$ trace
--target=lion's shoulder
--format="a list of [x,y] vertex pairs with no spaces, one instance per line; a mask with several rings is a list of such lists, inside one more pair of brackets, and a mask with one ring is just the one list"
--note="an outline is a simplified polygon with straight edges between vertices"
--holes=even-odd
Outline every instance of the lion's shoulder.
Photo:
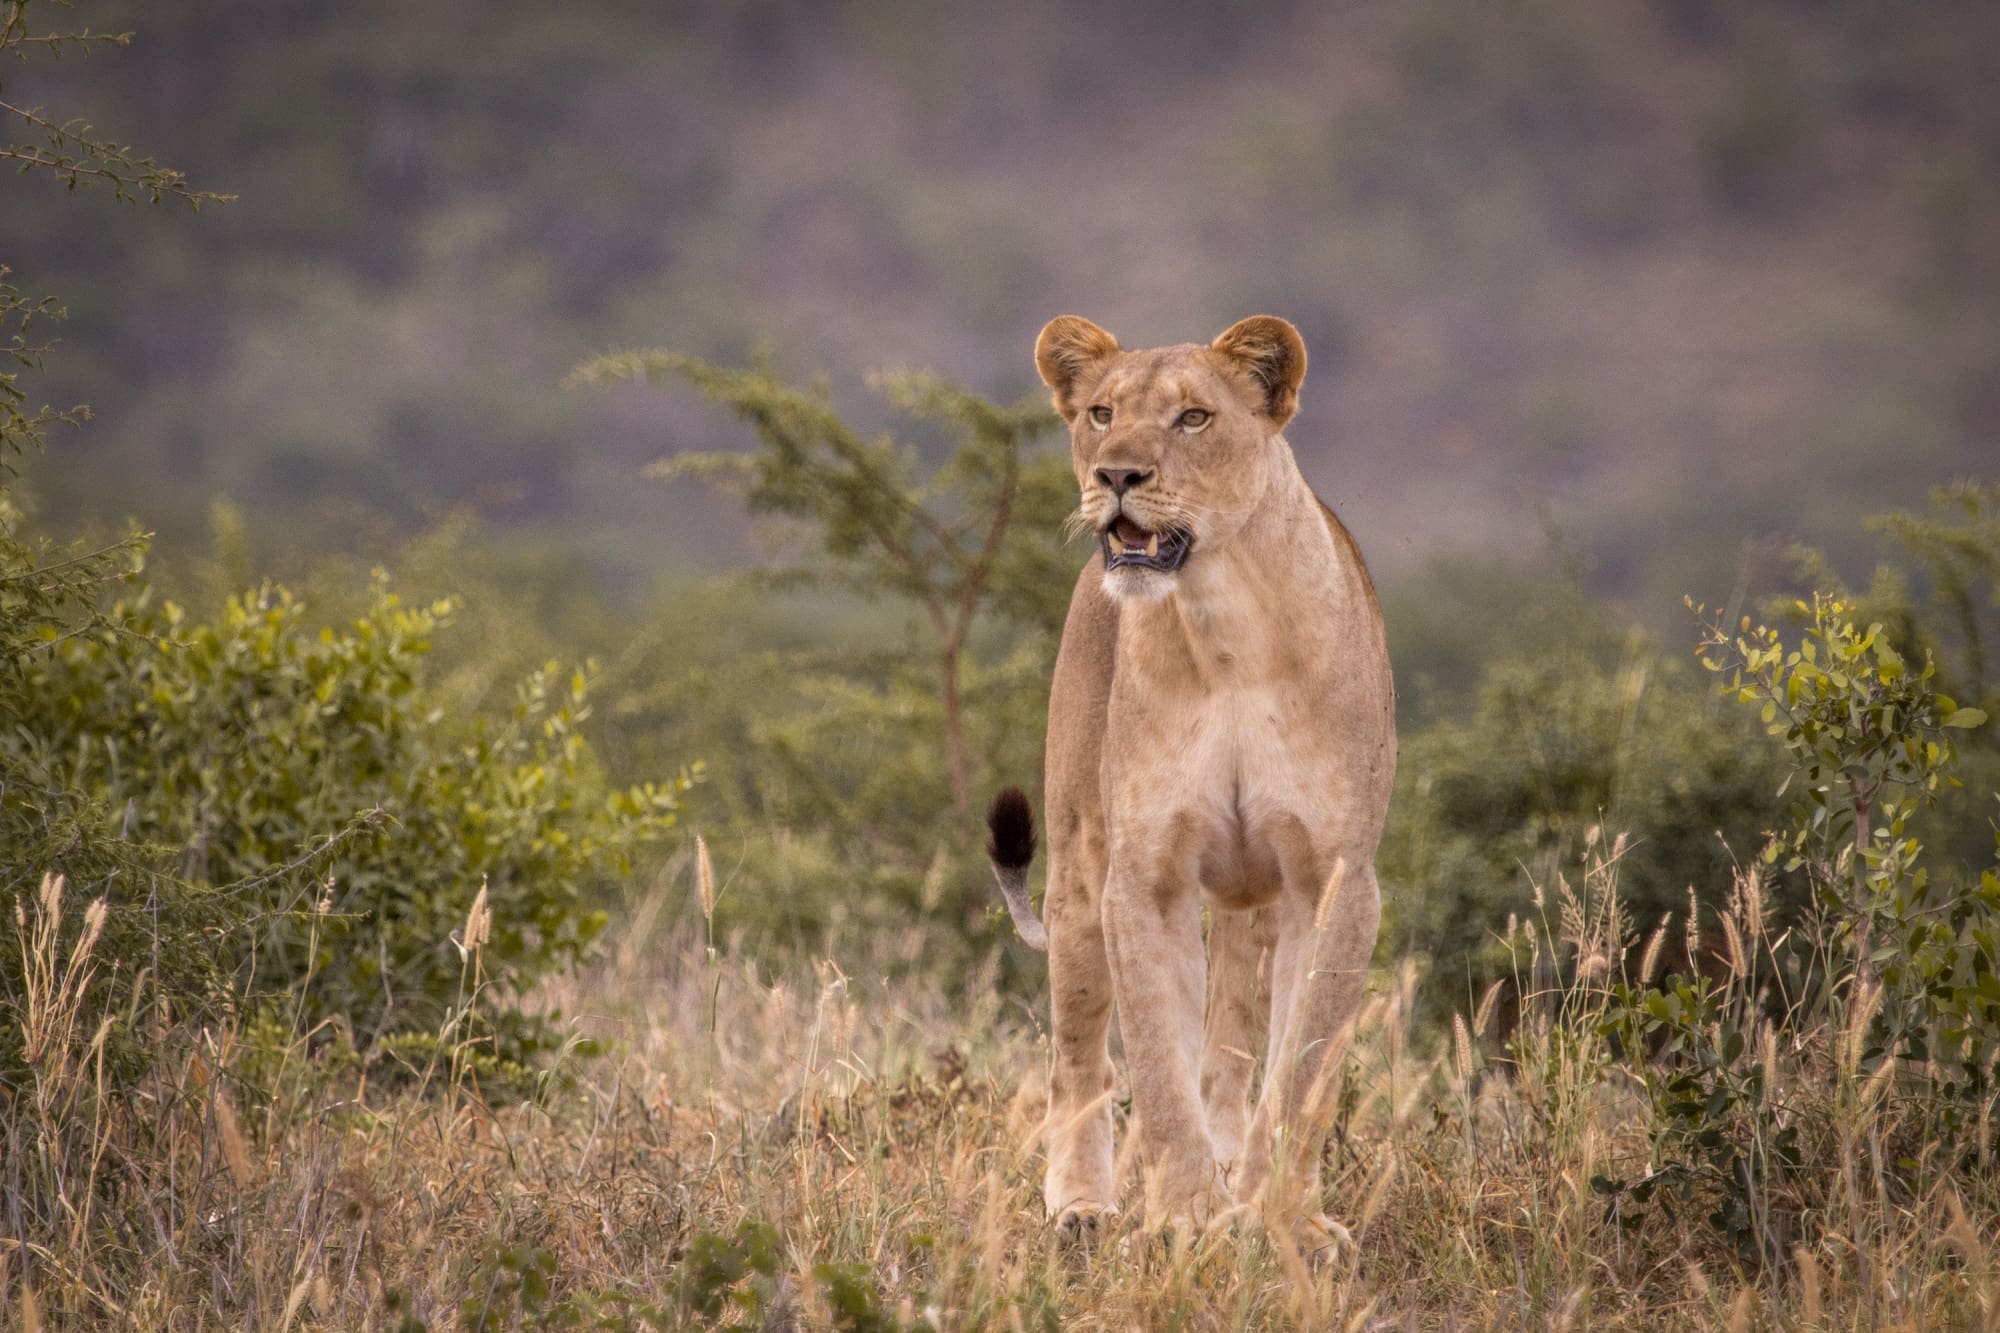
[[1359,545],[1331,507],[1315,494],[1314,499],[1341,560],[1358,574],[1360,584],[1365,594],[1365,600],[1375,620],[1379,622],[1381,613],[1379,599],[1361,553]]

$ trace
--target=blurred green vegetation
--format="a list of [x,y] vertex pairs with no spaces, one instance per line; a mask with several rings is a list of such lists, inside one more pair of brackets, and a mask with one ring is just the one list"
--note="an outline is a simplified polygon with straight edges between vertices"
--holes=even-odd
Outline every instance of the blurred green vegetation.
[[1732,867],[1760,850],[1783,772],[1776,755],[1741,717],[1718,714],[1699,676],[1678,656],[1664,656],[1636,634],[1615,656],[1556,645],[1539,655],[1505,655],[1489,665],[1461,713],[1405,736],[1390,824],[1380,858],[1385,897],[1384,957],[1419,957],[1432,967],[1427,1000],[1435,1013],[1477,1008],[1488,984],[1511,973],[1510,926],[1515,920],[1543,925],[1561,879],[1577,885],[1592,841],[1625,840],[1619,872],[1621,895],[1639,927],[1649,930],[1670,914],[1684,918],[1692,896],[1712,906],[1730,886]]
[[[23,915],[47,875],[66,876],[71,903],[100,902],[95,967],[108,975],[85,1018],[122,1079],[143,1069],[149,1034],[278,1006],[291,1024],[328,1021],[358,1048],[396,1031],[432,1035],[465,997],[468,912],[477,896],[492,922],[480,944],[482,985],[511,1002],[549,971],[578,962],[603,928],[637,854],[673,826],[690,774],[615,785],[580,728],[591,718],[590,669],[545,664],[502,691],[449,689],[426,669],[433,636],[448,632],[452,603],[409,606],[376,575],[361,613],[338,625],[309,616],[307,602],[269,582],[194,611],[161,597],[144,564],[146,542],[136,535],[105,549],[38,538],[18,513],[0,508],[0,611],[4,611],[0,696],[9,723],[0,733],[0,879],[15,910],[0,915],[0,1005],[17,1018],[0,1041],[0,1090],[22,1076],[20,1040],[48,999],[30,923],[58,919],[54,907]],[[507,1053],[517,1056],[550,1036],[546,1023],[527,1023],[504,1034]],[[91,932],[85,916],[70,915],[73,937]]]
[[[576,963],[606,922],[610,885],[631,875],[633,853],[672,827],[688,776],[613,786],[580,727],[589,717],[589,669],[540,665],[496,708],[476,664],[473,691],[442,690],[425,670],[432,637],[447,627],[453,603],[407,604],[372,573],[361,610],[344,625],[309,621],[303,600],[267,580],[241,592],[250,558],[242,515],[218,505],[214,558],[192,567],[210,595],[192,610],[161,595],[145,565],[149,539],[137,530],[103,544],[53,538],[24,502],[20,475],[57,429],[83,424],[90,409],[36,407],[62,306],[26,295],[0,274],[0,630],[0,875],[10,906],[0,920],[0,1107],[35,1106],[57,1159],[69,1150],[49,1091],[94,1060],[96,1091],[121,1090],[156,1057],[210,1023],[258,1022],[282,1007],[290,1034],[327,1022],[360,1047],[405,1028],[434,1041],[462,1022],[473,989],[512,1001],[549,970]],[[125,199],[225,202],[82,124],[0,101],[0,157],[29,173]],[[37,22],[48,9],[13,0],[0,7],[0,62],[89,51],[119,42]],[[499,1034],[514,1055],[545,1034],[550,1015]]]
[[[1683,920],[1691,897],[1712,911],[1786,818],[1789,764],[1759,723],[1719,703],[1689,654],[1635,627],[1564,579],[1536,582],[1489,568],[1438,569],[1385,604],[1406,715],[1396,794],[1382,854],[1386,956],[1427,958],[1432,966],[1431,1004],[1445,1008],[1477,1003],[1486,985],[1507,973],[1509,919],[1539,922],[1561,881],[1579,886],[1592,839],[1625,840],[1616,867],[1622,901],[1643,933],[1670,913]],[[1799,597],[1815,590],[1851,599],[1853,617],[1917,663],[1933,662],[1935,689],[1949,701],[1990,711],[1999,700],[1992,663],[2000,632],[2000,488],[1967,483],[1937,490],[1925,511],[1891,511],[1866,523],[1884,548],[1864,590],[1851,593],[1823,551],[1795,548],[1778,590],[1724,609],[1729,619],[1752,608],[1782,623],[1801,614]],[[1939,882],[1969,891],[1991,851],[1991,794],[2000,790],[2000,737],[1983,727],[1960,738],[1955,785],[1938,792],[1931,836]],[[1804,879],[1772,870],[1766,891],[1780,929],[1813,909]],[[1692,645],[1698,628],[1688,617],[1679,644]]]
[[783,566],[723,577],[659,605],[615,657],[629,690],[615,717],[641,763],[678,753],[729,755],[698,800],[710,840],[748,892],[723,893],[716,928],[750,935],[763,947],[891,937],[912,920],[932,923],[918,954],[888,962],[953,972],[992,948],[979,813],[998,786],[1036,781],[1049,672],[1079,558],[1062,550],[1062,521],[1075,502],[1067,451],[1047,446],[1056,420],[1038,396],[1007,409],[928,375],[882,376],[875,385],[912,422],[942,428],[954,444],[933,467],[916,447],[886,434],[868,440],[840,417],[826,392],[790,387],[766,363],[741,372],[661,351],[610,355],[584,364],[574,378],[601,386],[633,378],[685,382],[753,426],[759,445],[752,453],[683,454],[650,470],[663,480],[700,479],[783,523],[791,557]]

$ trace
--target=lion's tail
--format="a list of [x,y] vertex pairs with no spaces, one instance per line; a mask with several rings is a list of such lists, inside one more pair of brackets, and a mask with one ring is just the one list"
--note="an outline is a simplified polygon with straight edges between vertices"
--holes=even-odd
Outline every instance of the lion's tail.
[[989,840],[987,850],[996,879],[1016,928],[1024,942],[1038,950],[1047,950],[1047,934],[1044,924],[1034,913],[1029,894],[1028,873],[1036,847],[1035,817],[1028,797],[1017,787],[1006,787],[997,794],[988,813]]

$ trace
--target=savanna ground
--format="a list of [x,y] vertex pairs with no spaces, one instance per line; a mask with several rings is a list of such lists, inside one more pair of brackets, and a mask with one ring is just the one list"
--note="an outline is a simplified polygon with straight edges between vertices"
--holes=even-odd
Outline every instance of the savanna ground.
[[[1514,928],[1529,993],[1505,1063],[1459,1019],[1441,1042],[1414,1034],[1414,970],[1378,975],[1341,1080],[1325,1163],[1327,1209],[1351,1230],[1352,1246],[1311,1258],[1257,1236],[1226,1233],[1168,1241],[1131,1231],[1086,1254],[1058,1249],[1042,1214],[1036,1139],[1046,1050],[1033,1016],[1002,1000],[989,967],[956,991],[875,981],[857,959],[773,978],[750,959],[656,932],[669,896],[697,893],[691,872],[663,875],[599,964],[536,995],[609,1043],[608,1054],[566,1061],[525,1098],[486,1098],[457,1046],[416,1067],[345,1070],[317,1055],[312,1032],[250,1050],[226,1028],[158,1070],[133,1102],[78,1133],[39,1134],[27,1115],[7,1125],[8,1177],[46,1173],[69,1209],[70,1230],[35,1248],[36,1282],[11,1282],[11,1327],[257,1328],[828,1327],[850,1328],[1983,1327],[1994,1311],[1993,1176],[1988,1161],[1913,1192],[1878,1169],[1903,1117],[1890,1083],[1861,1068],[1858,1030],[1803,1030],[1761,1053],[1781,1099],[1833,1138],[1812,1145],[1810,1178],[1774,1185],[1789,1244],[1759,1263],[1702,1221],[1704,1190],[1620,1217],[1602,1182],[1656,1167],[1645,1094],[1596,1039],[1619,926],[1608,895],[1622,848],[1599,848],[1583,891],[1552,887],[1543,929]],[[41,1114],[88,1106],[89,1058],[42,1069]],[[49,1001],[31,1021],[62,1028],[68,987],[92,984],[59,957]],[[1583,958],[1582,980],[1537,993],[1531,978],[1553,952]],[[879,962],[926,947],[915,929],[879,943]],[[467,996],[478,1005],[478,948],[467,959]],[[108,1195],[91,1180],[116,1168],[124,1184]]]

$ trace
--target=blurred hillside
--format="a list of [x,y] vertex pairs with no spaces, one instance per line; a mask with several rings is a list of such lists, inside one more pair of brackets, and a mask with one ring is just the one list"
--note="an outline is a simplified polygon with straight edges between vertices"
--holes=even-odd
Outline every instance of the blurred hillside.
[[202,217],[77,214],[44,179],[10,180],[0,215],[0,257],[29,289],[63,292],[73,313],[53,392],[100,412],[32,478],[52,514],[186,529],[222,491],[282,550],[353,549],[465,508],[615,589],[636,590],[671,562],[728,565],[745,555],[741,517],[698,489],[638,482],[643,462],[680,449],[744,446],[746,433],[689,396],[562,394],[561,374],[590,350],[653,343],[735,361],[766,340],[791,372],[827,371],[845,409],[879,422],[858,371],[923,366],[1005,399],[1031,390],[1030,338],[1057,311],[1087,312],[1132,344],[1204,338],[1251,311],[1284,313],[1303,328],[1314,363],[1293,441],[1309,474],[1391,582],[1440,554],[1532,556],[1552,520],[1590,585],[1650,616],[1733,583],[1744,540],[1848,540],[1857,518],[1987,464],[2000,437],[2000,10],[1982,0],[1733,4],[1718,0],[1256,6],[1253,17],[1125,4],[1090,11],[1042,0],[971,10],[863,0],[696,5],[218,0],[199,6],[82,3],[76,22],[141,34],[131,49],[29,70],[9,90],[138,142],[240,202]]

